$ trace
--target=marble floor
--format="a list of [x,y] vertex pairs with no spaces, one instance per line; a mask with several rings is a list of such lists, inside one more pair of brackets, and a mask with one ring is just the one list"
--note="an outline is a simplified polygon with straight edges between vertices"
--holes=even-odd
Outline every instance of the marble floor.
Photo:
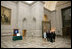
[[41,37],[26,37],[22,40],[13,41],[12,38],[12,36],[5,36],[1,37],[1,48],[71,48],[71,40],[67,38],[57,37],[56,38],[55,42],[52,43],[48,41],[44,41]]

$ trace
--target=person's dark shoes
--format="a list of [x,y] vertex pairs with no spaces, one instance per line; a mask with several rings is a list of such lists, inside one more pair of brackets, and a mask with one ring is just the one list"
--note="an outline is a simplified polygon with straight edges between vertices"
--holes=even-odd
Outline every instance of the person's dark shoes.
[[52,41],[51,43],[53,43]]
[[55,43],[55,40],[54,41]]
[[53,39],[53,42],[55,42],[55,39]]
[[52,43],[53,43],[53,41],[49,41]]
[[50,41],[48,38],[47,41]]

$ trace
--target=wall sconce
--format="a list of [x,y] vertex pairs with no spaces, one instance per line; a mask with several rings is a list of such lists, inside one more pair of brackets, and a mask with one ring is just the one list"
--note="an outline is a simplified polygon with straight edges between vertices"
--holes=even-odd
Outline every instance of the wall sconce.
[[26,21],[26,17],[25,19],[24,17],[23,22]]
[[36,18],[34,17],[33,16],[33,20],[36,21]]

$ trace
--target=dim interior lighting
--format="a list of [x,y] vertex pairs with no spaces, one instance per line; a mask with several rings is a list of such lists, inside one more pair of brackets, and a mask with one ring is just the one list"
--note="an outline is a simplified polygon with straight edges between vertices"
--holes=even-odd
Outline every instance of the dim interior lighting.
[[35,1],[24,1],[29,4],[30,4],[34,2]]

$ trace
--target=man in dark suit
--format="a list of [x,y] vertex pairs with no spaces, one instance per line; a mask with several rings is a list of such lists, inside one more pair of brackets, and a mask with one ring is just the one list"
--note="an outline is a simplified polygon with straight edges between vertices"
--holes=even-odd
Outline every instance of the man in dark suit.
[[54,30],[53,35],[53,40],[55,43],[55,37],[56,35]]
[[50,38],[50,33],[49,29],[46,33],[47,39],[49,42]]
[[55,31],[54,31],[50,33],[50,42],[53,42],[51,43],[55,42],[55,35],[56,37]]
[[53,32],[50,32],[50,42],[54,43],[53,42]]

